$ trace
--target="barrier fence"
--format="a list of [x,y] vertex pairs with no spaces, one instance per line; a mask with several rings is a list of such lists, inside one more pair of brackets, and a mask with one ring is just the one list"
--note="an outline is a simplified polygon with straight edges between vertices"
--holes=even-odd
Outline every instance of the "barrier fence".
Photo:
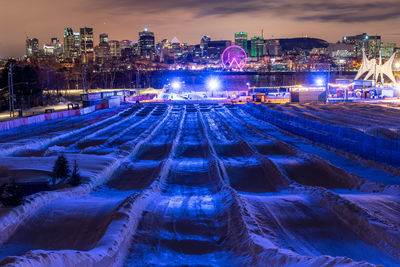
[[0,122],[0,131],[8,130],[14,128],[41,122],[56,119],[64,118],[78,115],[82,115],[90,113],[96,110],[107,108],[105,105],[95,105],[97,106],[92,106],[84,108],[64,111],[50,113],[46,113],[29,117],[25,117],[11,120],[7,121]]
[[400,166],[400,140],[390,139],[369,135],[351,128],[327,124],[316,121],[313,121],[280,112],[261,105],[252,104],[240,105],[247,112],[257,118],[270,123],[290,132],[316,142],[340,149],[363,157],[369,159],[390,164],[394,166]]

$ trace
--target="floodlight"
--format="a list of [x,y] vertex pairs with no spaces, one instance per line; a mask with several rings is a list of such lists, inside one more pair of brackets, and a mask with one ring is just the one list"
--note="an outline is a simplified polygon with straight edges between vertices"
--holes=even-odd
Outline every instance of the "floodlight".
[[207,86],[210,90],[215,91],[213,90],[218,90],[220,87],[220,82],[219,80],[215,78],[212,78],[207,81]]
[[173,81],[171,85],[173,89],[178,90],[181,88],[181,83],[177,81]]

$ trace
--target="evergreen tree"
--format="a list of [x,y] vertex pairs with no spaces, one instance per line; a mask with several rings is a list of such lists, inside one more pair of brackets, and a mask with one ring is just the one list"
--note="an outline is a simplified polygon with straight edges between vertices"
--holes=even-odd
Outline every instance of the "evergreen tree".
[[52,180],[53,184],[56,184],[58,178],[64,180],[68,178],[70,171],[68,162],[64,155],[60,154],[62,155],[59,155],[53,167]]
[[82,183],[81,182],[82,179],[79,173],[79,171],[76,160],[75,159],[74,164],[73,171],[69,181],[70,185],[75,186],[77,186]]

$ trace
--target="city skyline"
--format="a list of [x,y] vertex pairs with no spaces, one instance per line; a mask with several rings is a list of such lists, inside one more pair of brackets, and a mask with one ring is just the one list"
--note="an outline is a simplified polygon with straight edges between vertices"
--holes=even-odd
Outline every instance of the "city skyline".
[[[400,33],[395,27],[400,21],[399,15],[400,4],[390,0],[377,3],[369,1],[356,1],[351,4],[340,1],[333,3],[327,3],[317,0],[311,2],[293,1],[286,2],[289,6],[284,6],[278,3],[251,1],[244,4],[237,1],[230,1],[226,0],[215,3],[207,0],[194,5],[193,1],[175,1],[169,4],[162,1],[153,1],[149,4],[145,1],[131,1],[121,0],[112,2],[107,0],[82,2],[78,0],[63,2],[52,7],[49,0],[42,0],[39,6],[24,0],[18,3],[7,3],[6,7],[8,11],[0,20],[4,26],[11,22],[14,27],[1,27],[0,34],[7,37],[0,40],[0,57],[19,56],[24,55],[25,37],[38,38],[41,46],[46,43],[50,42],[50,38],[55,37],[61,38],[65,27],[72,27],[75,31],[84,26],[93,27],[96,45],[100,33],[108,33],[110,40],[121,40],[126,39],[137,41],[139,31],[148,28],[155,33],[157,42],[165,38],[170,40],[175,36],[182,42],[192,44],[199,43],[202,35],[210,35],[213,40],[233,40],[234,33],[238,31],[246,31],[250,36],[260,36],[263,29],[265,38],[281,38],[310,36],[333,42],[340,40],[344,35],[351,35],[365,32],[372,35],[377,34],[382,35],[385,42],[400,42]],[[21,10],[31,11],[21,17]],[[41,8],[46,5],[46,9]]]

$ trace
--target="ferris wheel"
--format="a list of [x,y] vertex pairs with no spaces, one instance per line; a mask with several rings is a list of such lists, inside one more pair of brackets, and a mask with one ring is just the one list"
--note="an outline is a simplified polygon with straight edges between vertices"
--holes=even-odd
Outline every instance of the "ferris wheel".
[[238,70],[242,71],[245,66],[247,61],[247,55],[245,51],[242,47],[235,45],[234,45],[227,47],[223,52],[221,58],[222,64],[225,69],[234,70]]

